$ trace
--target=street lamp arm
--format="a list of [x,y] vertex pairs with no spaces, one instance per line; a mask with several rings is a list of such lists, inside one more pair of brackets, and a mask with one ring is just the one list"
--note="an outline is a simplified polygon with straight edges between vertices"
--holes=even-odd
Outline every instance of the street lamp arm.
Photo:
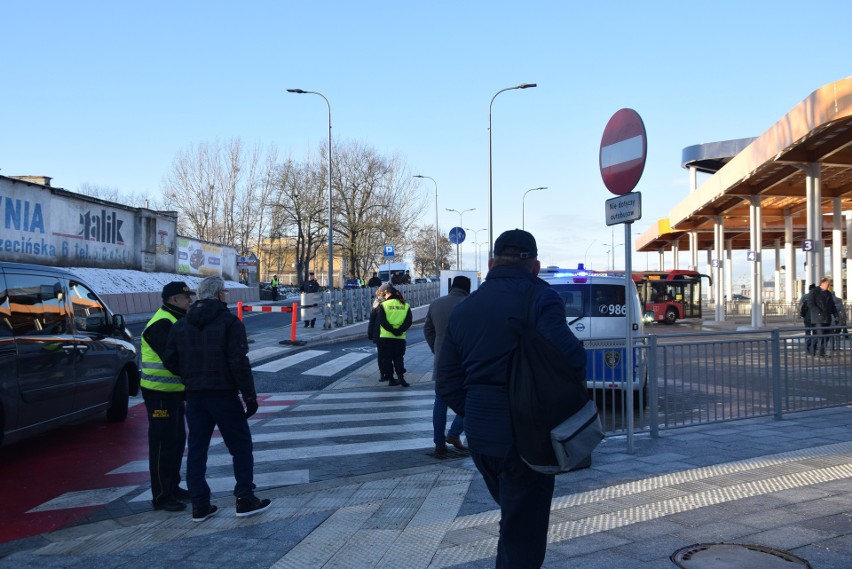
[[495,93],[491,100],[489,105],[488,124],[488,168],[489,172],[488,179],[488,219],[489,251],[489,259],[493,258],[493,244],[494,240],[493,231],[493,183],[492,160],[492,111],[493,103],[497,96],[505,91],[537,87],[537,83],[522,83],[516,86],[502,89]]

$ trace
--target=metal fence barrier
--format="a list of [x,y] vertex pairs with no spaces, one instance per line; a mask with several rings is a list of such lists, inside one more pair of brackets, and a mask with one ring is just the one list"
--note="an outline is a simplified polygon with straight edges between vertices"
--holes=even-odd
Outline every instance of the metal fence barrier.
[[[332,321],[336,328],[355,323],[369,320],[375,293],[375,288],[359,288],[355,289],[341,289],[327,290],[322,293],[323,313],[325,317],[325,327],[329,328]],[[412,308],[427,305],[440,296],[440,282],[435,282],[393,286],[399,290]]]
[[[637,339],[636,352],[643,352],[648,378],[647,389],[635,392],[634,429],[657,436],[660,428],[671,428],[769,415],[780,421],[784,413],[852,404],[852,338],[849,333],[832,328],[822,329],[831,333],[819,335],[820,329],[777,328],[763,331],[712,332],[683,335],[648,335]],[[626,433],[626,399],[619,387],[594,392],[605,429],[610,434]],[[820,355],[824,346],[825,356]]]

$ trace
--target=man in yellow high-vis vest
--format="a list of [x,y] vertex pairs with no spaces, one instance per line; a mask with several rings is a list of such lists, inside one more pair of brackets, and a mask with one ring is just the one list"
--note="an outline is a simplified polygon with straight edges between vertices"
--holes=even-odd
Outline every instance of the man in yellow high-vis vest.
[[141,336],[141,378],[140,385],[148,416],[149,465],[151,481],[152,505],[155,510],[181,511],[187,508],[183,500],[189,500],[189,491],[180,487],[180,470],[186,438],[185,401],[185,388],[180,378],[164,367],[162,359],[169,333],[174,323],[186,314],[195,293],[183,281],[174,281],[165,285],[162,292],[163,305],[148,322]]

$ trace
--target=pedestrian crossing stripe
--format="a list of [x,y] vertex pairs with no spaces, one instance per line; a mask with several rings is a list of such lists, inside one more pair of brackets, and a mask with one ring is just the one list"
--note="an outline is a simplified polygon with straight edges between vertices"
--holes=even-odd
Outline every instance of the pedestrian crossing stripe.
[[306,350],[284,358],[279,359],[253,368],[253,371],[262,372],[277,372],[281,370],[298,364],[328,353],[327,351],[319,350]]
[[[313,411],[320,414],[300,413],[252,421],[252,437],[255,444],[254,461],[256,465],[273,462],[362,455],[398,451],[427,450],[433,448],[431,419],[434,393],[423,390],[389,391],[383,386],[372,390],[354,393],[286,393],[259,396],[260,414],[265,409],[273,409],[273,414],[298,402],[290,411]],[[32,509],[37,512],[103,505],[139,490],[141,486],[117,486],[63,494]],[[217,473],[209,471],[207,481],[213,493],[231,493],[235,482],[230,469],[232,459],[219,438],[211,441],[208,468],[229,467]],[[269,488],[310,483],[310,472],[307,468],[279,469],[265,473],[255,473],[254,480],[258,490]],[[331,439],[381,436],[400,425],[407,438],[390,440],[364,440],[357,442],[332,443]],[[130,461],[106,474],[148,473],[148,460]],[[140,503],[151,500],[150,490],[145,488],[127,502]],[[392,405],[398,406],[393,410],[376,412],[377,404],[379,409]],[[314,429],[302,429],[307,425],[316,425]],[[448,424],[454,416],[449,413]],[[381,424],[363,424],[368,421]]]

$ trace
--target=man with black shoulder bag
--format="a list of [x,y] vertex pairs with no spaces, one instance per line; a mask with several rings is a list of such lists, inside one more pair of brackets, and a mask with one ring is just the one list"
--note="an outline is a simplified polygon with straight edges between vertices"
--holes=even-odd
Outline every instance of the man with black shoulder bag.
[[471,455],[493,498],[501,507],[501,517],[496,566],[534,568],[542,566],[546,550],[550,508],[555,482],[554,474],[534,470],[519,452],[513,421],[509,385],[511,363],[524,323],[532,325],[545,343],[557,351],[574,377],[581,377],[586,364],[586,353],[581,343],[568,328],[562,299],[547,283],[537,277],[540,269],[535,238],[526,231],[516,229],[502,233],[494,243],[494,257],[489,260],[489,271],[483,285],[454,309],[450,317],[436,372],[436,391],[454,412],[464,416],[464,426]]

